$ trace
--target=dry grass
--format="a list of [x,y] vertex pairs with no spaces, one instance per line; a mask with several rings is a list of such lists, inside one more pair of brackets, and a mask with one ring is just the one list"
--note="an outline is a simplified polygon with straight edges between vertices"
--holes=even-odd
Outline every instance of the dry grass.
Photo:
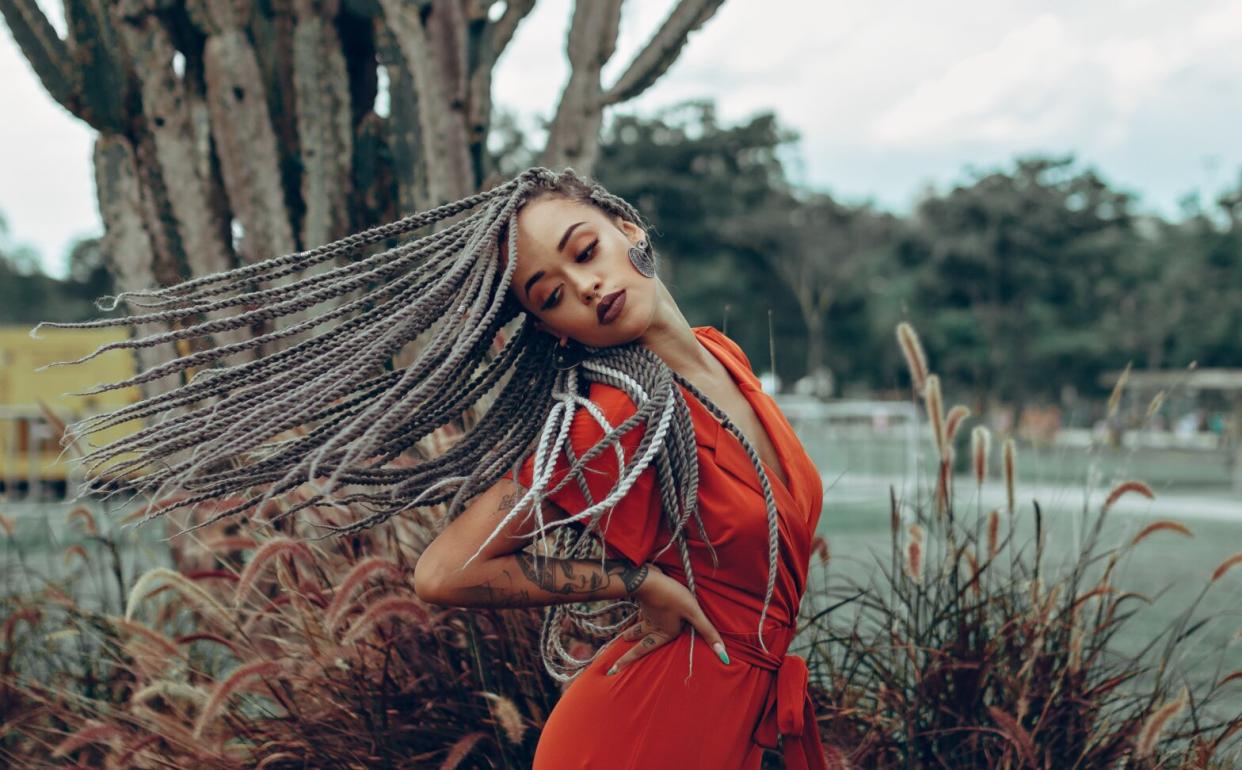
[[[1057,554],[1058,565],[1044,551],[1046,521],[1038,502],[1019,510],[1017,448],[1013,438],[1003,439],[1000,458],[1007,508],[963,514],[956,506],[942,469],[929,499],[900,500],[890,491],[891,548],[862,582],[844,577],[829,593],[829,607],[806,620],[799,639],[810,638],[808,653],[825,742],[850,749],[852,766],[874,768],[1236,768],[1242,716],[1213,706],[1232,687],[1240,686],[1242,672],[1196,684],[1178,668],[1178,662],[1206,654],[1197,639],[1208,620],[1195,612],[1207,590],[1235,590],[1220,585],[1242,560],[1242,552],[1227,559],[1205,578],[1197,599],[1182,607],[1168,628],[1136,657],[1117,654],[1115,641],[1128,631],[1138,606],[1153,600],[1118,586],[1112,568],[1128,553],[1146,561],[1159,557],[1159,535],[1193,536],[1185,524],[1159,520],[1116,546],[1101,543],[1101,528],[1110,508],[1125,494],[1154,495],[1148,485],[1134,479],[1116,485],[1096,512],[1083,511],[1086,535],[1078,553]],[[928,370],[914,331],[904,324],[897,335],[912,367],[913,398],[928,409],[927,423],[943,468],[960,421],[942,417],[941,380]],[[985,476],[990,438],[972,430],[971,472],[979,484]],[[1035,524],[1032,544],[1014,541],[1020,516]],[[1125,377],[1109,399],[1115,409]]]
[[[123,606],[83,606],[51,582],[33,597],[10,596],[1,606],[0,695],[7,730],[0,739],[0,762],[25,768],[76,766],[114,768],[467,768],[528,766],[541,726],[562,690],[543,670],[537,654],[541,614],[538,608],[488,611],[446,608],[424,604],[412,590],[413,563],[431,537],[431,524],[411,519],[393,522],[362,537],[312,542],[314,516],[340,513],[307,509],[305,519],[284,518],[280,532],[222,531],[172,552],[184,560],[173,569],[155,567],[127,582],[99,558],[116,554],[117,548],[65,547],[74,568],[112,572],[119,584],[106,595],[126,597]],[[76,510],[71,517],[98,542],[111,541],[103,522]]]

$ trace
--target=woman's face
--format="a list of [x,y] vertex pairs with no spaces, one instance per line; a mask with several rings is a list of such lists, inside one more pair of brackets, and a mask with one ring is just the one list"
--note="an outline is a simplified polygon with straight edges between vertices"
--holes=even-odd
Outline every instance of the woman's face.
[[[640,274],[629,259],[628,249],[646,237],[645,231],[633,223],[610,216],[594,206],[547,195],[528,202],[518,213],[517,261],[510,290],[524,309],[538,318],[538,327],[558,338],[566,337],[596,348],[628,343],[642,335],[651,323],[656,307],[656,280]],[[597,311],[602,300],[618,292],[619,312],[603,323]],[[501,262],[507,262],[507,236],[501,242]]]

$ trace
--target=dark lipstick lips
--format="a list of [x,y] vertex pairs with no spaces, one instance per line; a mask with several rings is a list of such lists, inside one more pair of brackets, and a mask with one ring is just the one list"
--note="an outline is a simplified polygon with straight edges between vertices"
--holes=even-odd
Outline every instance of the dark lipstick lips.
[[625,290],[618,290],[602,298],[600,302],[597,306],[597,316],[601,324],[605,323],[604,319],[614,304],[621,299]]

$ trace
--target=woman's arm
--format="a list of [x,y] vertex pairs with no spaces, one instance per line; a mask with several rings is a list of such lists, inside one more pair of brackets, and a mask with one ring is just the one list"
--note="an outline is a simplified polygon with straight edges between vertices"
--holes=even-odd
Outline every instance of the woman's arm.
[[[527,490],[509,478],[502,478],[481,494],[432,542],[420,557],[415,569],[415,591],[425,601],[446,606],[495,607],[541,606],[551,604],[631,597],[645,580],[649,570],[646,565],[635,565],[624,559],[565,559],[539,556],[520,551],[530,541],[523,537],[533,531],[533,517],[528,513],[507,524],[468,567],[461,567]],[[544,521],[562,519],[568,515],[553,503],[544,500]]]

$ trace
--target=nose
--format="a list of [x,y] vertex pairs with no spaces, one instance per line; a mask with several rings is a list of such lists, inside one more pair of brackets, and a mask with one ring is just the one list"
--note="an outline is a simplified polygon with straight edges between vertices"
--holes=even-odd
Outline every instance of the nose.
[[592,299],[599,300],[602,292],[602,280],[596,275],[592,273],[582,273],[584,274],[574,276],[572,279],[577,286],[578,294],[585,303],[590,304]]

